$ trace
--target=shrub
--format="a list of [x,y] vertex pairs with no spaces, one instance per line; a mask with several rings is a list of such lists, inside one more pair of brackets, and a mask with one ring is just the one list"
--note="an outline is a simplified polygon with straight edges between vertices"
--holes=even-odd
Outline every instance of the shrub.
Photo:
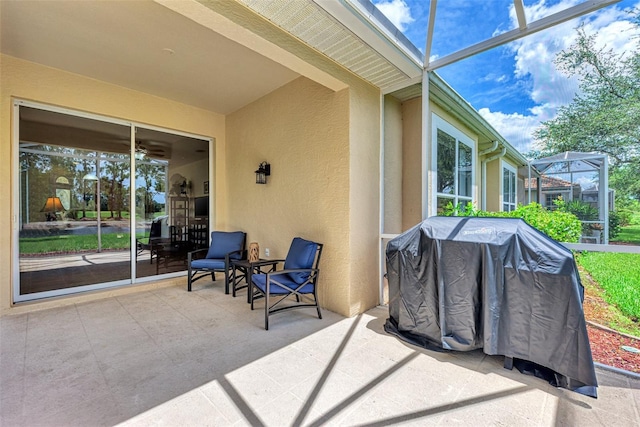
[[634,213],[631,209],[621,208],[620,209],[616,209],[616,212],[619,220],[619,224],[621,227],[625,227],[631,225],[631,221]]
[[580,200],[573,200],[565,203],[562,199],[558,199],[554,202],[558,209],[567,212],[573,213],[579,220],[584,221],[593,221],[598,220],[599,214],[598,209],[589,204],[584,202]]
[[522,218],[530,225],[557,241],[570,243],[574,243],[579,241],[581,235],[582,225],[579,219],[574,214],[560,210],[550,211],[537,203],[533,202],[527,205],[519,205],[516,210],[509,212],[493,212],[478,210],[471,204],[455,206],[450,202],[443,210],[443,216],[467,216],[490,217],[499,217]]
[[609,211],[609,240],[612,240],[616,238],[621,230],[622,220],[621,215],[616,211]]

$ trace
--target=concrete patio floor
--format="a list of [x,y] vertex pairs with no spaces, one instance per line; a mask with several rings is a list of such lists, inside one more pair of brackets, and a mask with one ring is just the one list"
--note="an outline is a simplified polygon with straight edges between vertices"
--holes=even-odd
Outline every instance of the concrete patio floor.
[[354,318],[345,318],[324,309],[322,321],[314,317],[314,310],[293,311],[272,317],[269,331],[264,331],[262,304],[252,313],[243,292],[236,298],[224,294],[222,282],[197,283],[193,293],[186,292],[183,278],[175,285],[46,310],[0,317],[0,426],[83,426],[106,425],[144,426],[151,425],[185,426],[394,425],[474,425],[545,426],[568,425],[591,426],[640,425],[640,379],[597,368],[599,399],[592,399],[564,389],[556,389],[540,379],[502,368],[503,357],[486,356],[480,351],[465,353],[436,353],[409,345],[382,330],[389,312],[380,306]]

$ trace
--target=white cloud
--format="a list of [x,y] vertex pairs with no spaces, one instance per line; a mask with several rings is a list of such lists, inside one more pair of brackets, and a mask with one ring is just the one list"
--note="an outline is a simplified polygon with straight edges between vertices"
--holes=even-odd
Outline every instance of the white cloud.
[[[532,83],[531,98],[535,103],[557,106],[569,104],[578,89],[578,78],[574,76],[570,78],[558,71],[553,63],[557,53],[570,47],[576,40],[576,28],[578,24],[578,20],[573,20],[515,42],[511,48],[515,53],[515,76],[521,78],[530,77]],[[605,46],[617,52],[629,51],[634,43],[631,30],[633,27],[628,20],[628,15],[616,8],[608,8],[583,18],[587,22],[585,29],[588,34],[596,34],[596,47],[601,48]],[[551,7],[547,8],[544,1],[526,8],[528,19],[536,20],[572,6],[578,2],[565,0]],[[515,12],[511,9],[512,21],[516,21]]]
[[409,7],[404,0],[384,0],[380,1],[374,1],[375,6],[401,31],[404,32],[408,24],[414,23],[414,19],[411,15],[411,12]]
[[488,122],[513,146],[522,153],[526,153],[532,149],[532,140],[531,136],[533,132],[540,124],[539,119],[535,116],[522,115],[518,113],[508,114],[497,111],[494,112],[487,108],[481,108],[479,111],[480,115]]
[[480,78],[479,77],[478,81],[483,82],[505,83],[509,78],[507,75],[503,74],[497,74],[492,72]]
[[[514,114],[506,114],[485,109],[480,110],[481,115],[490,123],[509,141],[523,153],[532,150],[532,138],[531,133],[543,121],[550,120],[556,116],[558,107],[570,103],[578,90],[578,77],[574,76],[570,78],[558,71],[553,63],[557,53],[568,48],[575,42],[578,20],[573,20],[529,36],[512,43],[507,47],[514,55],[515,63],[514,74],[515,78],[528,80],[530,87],[528,95],[537,105],[530,109],[530,115]],[[632,27],[628,15],[613,6],[582,18],[586,23],[587,34],[596,34],[596,47],[601,48],[605,46],[617,52],[631,51],[638,41],[633,39]],[[525,8],[527,19],[531,22],[577,4],[578,1],[564,0],[548,8],[544,0]],[[514,26],[517,20],[512,6],[510,13]]]

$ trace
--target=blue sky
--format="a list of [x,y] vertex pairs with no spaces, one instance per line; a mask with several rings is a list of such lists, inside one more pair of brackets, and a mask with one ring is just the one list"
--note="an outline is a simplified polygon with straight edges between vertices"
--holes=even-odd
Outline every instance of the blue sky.
[[[542,121],[556,117],[558,107],[569,103],[578,89],[578,80],[564,75],[557,71],[553,63],[556,53],[569,47],[575,39],[575,29],[580,22],[586,22],[588,32],[597,34],[596,43],[622,54],[635,48],[637,41],[625,10],[640,6],[640,0],[624,0],[618,3],[582,17],[437,70],[440,75],[513,145],[525,154],[533,148],[532,133]],[[431,54],[432,60],[517,27],[512,0],[439,0],[438,5]],[[429,0],[371,0],[420,50],[424,52],[429,9]],[[524,0],[527,21],[531,22],[579,3],[584,0]]]

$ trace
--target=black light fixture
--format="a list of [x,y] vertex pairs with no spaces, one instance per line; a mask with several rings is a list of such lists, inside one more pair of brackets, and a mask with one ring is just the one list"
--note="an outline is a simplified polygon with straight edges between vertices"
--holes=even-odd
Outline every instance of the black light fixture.
[[270,164],[265,161],[264,161],[259,164],[259,168],[255,171],[256,175],[256,184],[266,184],[267,182],[267,176],[270,176]]

